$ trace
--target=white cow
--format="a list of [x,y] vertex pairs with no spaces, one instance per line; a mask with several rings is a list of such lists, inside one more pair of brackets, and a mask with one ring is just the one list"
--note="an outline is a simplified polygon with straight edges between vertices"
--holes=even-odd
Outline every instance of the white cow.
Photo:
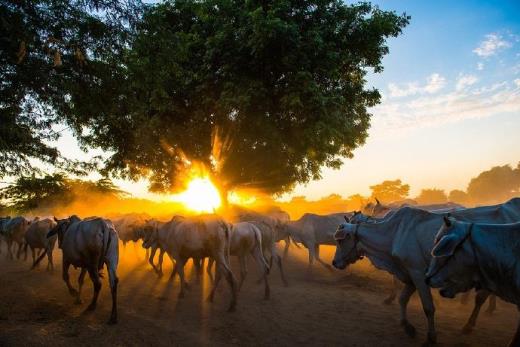
[[[31,222],[25,218],[20,216],[13,218],[9,219],[4,226],[4,231],[3,235],[5,240],[7,244],[8,255],[6,256],[10,259],[14,259],[12,251],[12,247],[13,243],[18,244],[17,258],[19,259],[25,242],[25,234]],[[24,261],[27,257],[27,253],[25,251]]]
[[[269,273],[269,266],[266,261],[262,249],[262,231],[251,222],[240,222],[232,225],[231,230],[231,234],[230,255],[238,257],[240,266],[240,279],[238,289],[240,290],[247,275],[247,256],[251,255],[257,264],[265,284],[264,291],[264,298],[269,300],[270,294],[270,290],[267,276]],[[207,268],[208,274],[211,274],[211,270],[214,260],[210,257]]]
[[[33,263],[33,268],[47,254],[48,261],[47,270],[54,269],[52,253],[57,239],[56,235],[49,238],[46,237],[50,230],[54,228],[57,224],[54,220],[47,218],[45,219],[35,219],[29,226],[25,235],[25,252],[27,252],[27,247],[29,246],[31,250]],[[36,250],[43,250],[43,252],[36,260]]]
[[[119,241],[117,233],[113,225],[110,221],[100,218],[91,218],[83,220],[75,216],[60,220],[56,219],[57,225],[48,234],[48,238],[58,234],[58,245],[62,250],[63,278],[71,295],[76,297],[76,303],[81,304],[81,290],[87,271],[94,285],[94,294],[87,311],[95,310],[99,293],[101,288],[100,271],[106,264],[108,270],[112,299],[112,309],[109,324],[117,324],[117,288],[118,284],[117,269],[119,257]],[[71,265],[82,269],[78,280],[79,286],[78,290],[74,289],[70,283],[68,270]]]
[[316,260],[329,270],[332,270],[331,266],[323,261],[320,257],[320,245],[335,245],[334,234],[336,231],[338,225],[345,221],[345,217],[349,217],[352,213],[337,213],[326,215],[319,215],[308,213],[302,216],[299,220],[287,222],[285,226],[287,231],[292,239],[296,242],[302,243],[308,250],[309,254],[309,270],[315,261]]
[[[441,288],[440,293],[443,297],[453,298],[457,293],[464,292],[474,288],[483,288],[516,305],[520,311],[520,223],[499,225],[462,222],[451,217],[445,218],[445,222],[437,235],[435,245],[432,250],[433,259],[430,264],[426,276],[427,283],[434,288]],[[516,332],[509,346],[520,346],[520,321]]]
[[211,291],[208,300],[213,303],[214,295],[222,276],[225,276],[231,290],[231,300],[228,311],[234,311],[236,307],[237,297],[237,286],[235,277],[232,272],[229,263],[229,257],[231,236],[228,225],[218,216],[214,215],[207,215],[189,218],[185,218],[178,223],[167,223],[159,230],[158,234],[164,234],[164,238],[161,242],[168,255],[175,261],[175,266],[171,278],[177,273],[179,274],[181,286],[179,296],[180,298],[184,297],[184,293],[187,285],[184,274],[184,266],[189,258],[193,258],[195,264],[199,263],[201,259],[208,257],[216,260],[216,277]]

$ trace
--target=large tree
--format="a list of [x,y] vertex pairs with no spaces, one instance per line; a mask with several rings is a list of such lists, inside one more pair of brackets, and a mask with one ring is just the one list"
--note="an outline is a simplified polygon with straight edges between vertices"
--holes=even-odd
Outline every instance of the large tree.
[[[125,79],[109,84],[117,87],[118,96],[111,91],[108,98],[102,85],[82,80],[81,93],[72,93],[65,118],[73,124],[86,124],[90,130],[87,136],[77,132],[81,142],[89,146],[98,146],[113,153],[104,164],[107,171],[129,178],[146,176],[152,181],[152,190],[167,190],[173,187],[186,166],[195,161],[201,162],[224,191],[238,187],[257,188],[269,193],[287,191],[296,183],[320,178],[322,166],[339,168],[342,157],[352,157],[352,150],[365,142],[370,118],[367,108],[378,103],[381,97],[376,89],[366,89],[365,76],[369,70],[382,71],[382,58],[388,51],[386,38],[399,35],[409,20],[407,16],[381,10],[366,3],[347,5],[340,1],[305,1],[181,0],[162,3],[149,8],[145,13],[124,62]],[[97,95],[102,101],[94,113],[82,100],[86,92],[89,100]]]
[[515,196],[520,196],[520,161],[515,169],[510,166],[511,165],[496,166],[486,171],[484,171],[470,181],[467,190],[469,196],[475,203],[501,203]]
[[[269,193],[288,191],[296,183],[320,178],[322,166],[339,168],[342,158],[352,157],[352,150],[365,142],[370,119],[368,108],[378,103],[381,98],[377,90],[367,88],[365,77],[369,71],[382,72],[382,57],[388,53],[387,38],[398,36],[409,21],[408,16],[382,10],[367,3],[347,5],[340,1],[305,1],[180,0],[166,2],[147,7],[137,26],[128,20],[131,7],[124,2],[117,2],[112,17],[111,1],[73,1],[71,7],[80,9],[79,14],[53,32],[50,54],[45,50],[47,33],[35,35],[18,34],[18,40],[11,40],[8,54],[17,79],[33,71],[28,65],[24,75],[16,71],[36,59],[40,66],[44,63],[49,71],[36,88],[30,88],[19,93],[51,107],[53,119],[69,125],[83,147],[99,147],[109,154],[103,168],[104,172],[127,178],[149,177],[152,190],[168,190],[175,186],[192,162],[201,162],[223,191],[238,187],[257,188]],[[61,23],[60,17],[70,9],[66,1],[41,1],[35,12],[53,16],[45,21]],[[9,9],[32,19],[30,12],[17,5],[8,5]],[[49,90],[41,95],[32,91],[42,89]],[[90,9],[91,4],[102,6],[96,11]],[[27,37],[39,37],[35,45]],[[12,114],[16,117],[25,112],[15,110]],[[22,42],[29,47],[23,55]],[[31,83],[19,83],[24,89]]]
[[[34,173],[38,168],[30,159],[38,159],[42,162],[68,169],[78,168],[72,162],[63,158],[51,142],[60,136],[56,125],[67,114],[70,98],[70,89],[76,89],[76,79],[87,79],[101,81],[113,81],[118,71],[119,58],[130,41],[133,23],[138,17],[141,6],[140,1],[86,0],[40,0],[36,1],[0,1],[0,177]],[[94,114],[99,100],[85,98],[80,102],[90,105]],[[76,124],[69,118],[67,124],[79,132],[85,124]],[[75,90],[78,95],[82,92]]]

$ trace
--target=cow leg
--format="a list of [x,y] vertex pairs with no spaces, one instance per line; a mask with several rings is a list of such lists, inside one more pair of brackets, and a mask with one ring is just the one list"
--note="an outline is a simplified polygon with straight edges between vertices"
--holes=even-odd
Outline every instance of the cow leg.
[[208,259],[208,263],[206,269],[207,274],[210,279],[210,280],[213,284],[214,281],[214,278],[212,272],[212,268],[214,263],[214,259],[210,257]]
[[467,334],[471,333],[476,324],[477,319],[481,308],[490,294],[488,291],[484,290],[480,290],[476,292],[475,300],[475,304],[472,312],[468,321],[465,325],[462,330],[462,333]]
[[62,277],[68,288],[70,295],[77,297],[78,293],[76,289],[73,288],[70,282],[70,279],[68,271],[70,266],[70,263],[69,263],[64,260],[62,266]]
[[252,253],[252,255],[256,262],[260,271],[263,275],[262,277],[264,281],[264,299],[267,299],[266,300],[270,298],[270,289],[267,276],[270,270],[265,260],[265,258],[259,247],[255,247]]
[[319,253],[320,255],[320,246],[321,245],[317,244],[315,246],[315,256],[316,260],[328,270],[332,272],[333,272],[333,269],[331,265],[327,263],[322,260],[321,259]]
[[383,303],[387,305],[392,304],[395,299],[396,299],[398,290],[399,290],[399,282],[395,276],[393,276],[392,281],[392,287],[391,289],[388,297],[384,299]]
[[[149,248],[147,248],[145,254],[145,262],[148,258],[149,260],[150,255],[150,251]],[[135,246],[135,243],[134,244]]]
[[308,258],[309,256],[308,271],[310,271],[311,270],[313,263],[314,265],[316,247],[315,246],[313,243],[312,245],[308,245],[308,251],[309,253]]
[[84,282],[84,279],[87,272],[87,269],[85,268],[81,268],[81,270],[80,274],[78,278],[78,290],[75,303],[76,305],[82,304],[81,297],[81,293]]
[[188,259],[182,258],[178,258],[176,262],[175,268],[178,274],[179,274],[180,282],[180,291],[178,297],[183,299],[186,286],[184,270],[184,267],[187,260]]
[[284,240],[285,246],[284,245],[283,259],[285,259],[287,258],[290,245],[290,240],[288,235]]
[[[173,257],[168,253],[167,253],[173,265],[172,272],[169,278],[170,281],[173,281],[177,273],[177,263]],[[161,267],[162,269],[162,266]]]
[[19,259],[20,259],[20,257],[22,250],[22,245],[21,243],[17,243],[18,245],[18,249],[16,258]]
[[488,308],[487,308],[485,313],[489,315],[493,314],[493,313],[496,309],[496,295],[492,294],[491,294],[489,298],[489,303]]
[[406,283],[403,289],[399,298],[400,310],[400,324],[404,329],[407,335],[411,337],[415,337],[416,331],[413,325],[408,322],[407,315],[407,306],[410,298],[417,288],[411,283]]
[[108,260],[107,264],[112,300],[112,307],[111,314],[110,318],[108,322],[110,324],[116,324],[118,319],[117,310],[117,290],[119,281],[117,275],[117,263],[112,261]]
[[235,311],[237,299],[237,289],[236,280],[230,268],[228,263],[226,262],[226,258],[220,255],[216,262],[217,269],[220,269],[220,271],[225,277],[230,287],[231,293],[231,299],[230,304],[228,308],[228,312],[232,312]]
[[430,288],[427,286],[424,278],[420,278],[413,281],[418,291],[420,297],[424,312],[427,318],[428,324],[428,335],[427,340],[424,345],[430,345],[436,343],[436,337],[435,322],[434,318],[435,314],[435,308],[433,303],[433,299],[431,293]]
[[[516,347],[520,346],[520,319],[519,322],[517,326],[517,329],[514,336],[512,340],[509,344],[509,347]],[[518,311],[520,311],[520,306],[517,306]]]
[[242,255],[240,257],[239,255],[240,273],[240,278],[238,288],[239,292],[241,288],[245,279],[247,276],[247,266],[246,257]]
[[152,249],[152,250],[148,259],[149,264],[151,265],[155,273],[156,272],[158,275],[158,269],[154,264],[154,258],[158,247],[153,246]]
[[48,269],[50,266],[50,271],[54,271],[53,256],[52,252],[53,254],[52,246],[49,245],[47,248],[48,265]]
[[34,267],[36,259],[36,250],[32,247],[30,247],[31,249],[32,260],[33,266]]
[[271,251],[272,257],[276,263],[279,269],[282,281],[285,287],[289,286],[285,276],[282,264],[282,258],[277,254],[276,247],[277,246],[273,245]]
[[92,280],[94,288],[94,292],[92,300],[90,304],[87,308],[86,311],[92,311],[96,309],[97,301],[102,284],[100,279],[99,274],[97,267],[98,262],[96,260],[96,265],[92,266],[88,268],[88,272],[91,280]]
[[6,241],[7,247],[7,252],[6,259],[10,259],[13,260],[14,258],[12,251],[12,240],[7,239],[9,240]]

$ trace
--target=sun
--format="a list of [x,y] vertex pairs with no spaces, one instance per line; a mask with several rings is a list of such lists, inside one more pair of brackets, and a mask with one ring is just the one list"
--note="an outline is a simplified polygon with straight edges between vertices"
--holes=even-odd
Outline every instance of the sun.
[[186,208],[201,213],[212,212],[221,206],[221,200],[219,192],[215,185],[214,185],[208,177],[201,177],[199,178],[194,178],[188,183],[187,188],[184,192],[177,194],[172,197],[172,200],[178,201],[184,204]]

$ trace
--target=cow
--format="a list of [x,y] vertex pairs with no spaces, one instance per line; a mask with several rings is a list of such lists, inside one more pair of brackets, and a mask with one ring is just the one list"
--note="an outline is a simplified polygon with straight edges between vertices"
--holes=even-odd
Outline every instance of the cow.
[[[281,279],[286,288],[288,284],[283,268],[283,257],[279,255],[276,245],[279,241],[284,240],[285,242],[284,255],[289,246],[289,242],[292,242],[287,229],[287,222],[281,222],[269,216],[254,212],[250,212],[246,213],[242,213],[237,217],[238,221],[245,221],[253,223],[261,232],[262,236],[262,250],[265,257],[269,254],[269,267],[272,268],[273,261],[277,265],[280,272]],[[260,282],[263,279],[259,279]]]
[[334,234],[338,225],[343,222],[345,217],[349,217],[352,213],[338,213],[326,215],[325,216],[308,213],[305,213],[299,220],[287,222],[285,226],[285,230],[295,242],[301,243],[308,249],[309,255],[309,263],[308,267],[309,271],[316,260],[326,268],[332,271],[331,266],[323,261],[320,257],[319,249],[320,245],[335,245]]
[[[5,222],[3,235],[4,239],[7,244],[8,255],[7,253],[8,259],[14,259],[12,251],[12,247],[13,243],[18,244],[17,259],[19,259],[25,242],[25,234],[31,222],[25,218],[21,216],[17,217],[11,218],[6,222]],[[24,261],[27,257],[27,253],[25,251]]]
[[237,296],[237,285],[235,277],[229,265],[229,257],[231,237],[229,227],[219,216],[213,215],[203,215],[190,218],[184,218],[178,222],[174,221],[166,224],[158,231],[158,236],[162,233],[165,239],[160,241],[165,250],[175,263],[171,278],[178,272],[180,279],[180,287],[179,298],[183,298],[187,285],[184,274],[184,266],[189,258],[193,258],[195,264],[200,263],[200,260],[207,257],[215,259],[216,265],[216,275],[213,287],[208,298],[208,302],[213,302],[215,292],[223,275],[230,286],[231,294],[231,299],[228,311],[234,311],[236,308]]
[[6,240],[4,236],[4,234],[6,230],[6,226],[9,221],[12,218],[9,216],[5,217],[0,217],[0,253],[1,255],[2,242],[6,242]]
[[[409,299],[417,289],[428,321],[428,343],[436,342],[434,315],[435,311],[430,290],[426,284],[424,270],[429,264],[431,258],[430,251],[437,231],[442,222],[443,214],[432,213],[424,210],[410,207],[404,207],[399,210],[390,218],[380,223],[366,224],[356,224],[344,223],[339,226],[334,236],[337,243],[333,264],[336,268],[343,269],[364,256],[368,257],[375,267],[389,272],[405,283],[399,301],[401,309],[401,324],[407,334],[411,336],[415,336],[415,329],[407,319],[406,309]],[[503,224],[510,218],[514,218],[514,211],[518,211],[517,220],[520,220],[520,199],[513,199],[501,205],[480,208],[476,211],[469,209],[451,212],[455,217],[466,220],[470,217],[472,221],[487,221],[492,220]]]
[[[85,276],[87,271],[94,286],[94,294],[91,302],[85,311],[94,311],[96,307],[99,293],[101,289],[100,271],[106,264],[108,272],[112,298],[112,307],[111,314],[108,324],[117,324],[117,290],[118,284],[117,269],[119,257],[119,240],[118,235],[112,223],[108,220],[100,218],[91,218],[83,220],[76,216],[59,220],[55,218],[57,224],[47,235],[48,239],[57,234],[58,240],[58,245],[62,252],[63,279],[66,284],[70,294],[76,298],[76,304],[81,304],[81,292]],[[78,280],[78,291],[71,285],[68,272],[70,265],[81,268]]]
[[[435,244],[431,252],[433,258],[429,265],[426,275],[427,284],[434,288],[440,288],[440,293],[442,297],[453,298],[458,293],[467,291],[473,288],[481,288],[491,292],[508,302],[515,304],[520,311],[520,223],[496,225],[460,221],[452,217],[444,217],[444,223],[439,230],[435,240]],[[520,346],[520,321],[516,332],[509,346]]]
[[[176,215],[169,221],[165,223],[154,220],[149,220],[140,232],[140,236],[143,241],[142,247],[146,249],[151,249],[149,260],[150,264],[158,276],[162,278],[163,274],[162,268],[164,255],[167,249],[168,234],[175,229],[178,224],[185,219],[183,216]],[[160,252],[157,267],[154,263],[154,257],[158,249]],[[174,277],[175,273],[174,271],[170,277],[170,279]],[[175,266],[175,260],[170,257],[170,258]]]
[[[264,283],[264,299],[269,299],[270,295],[270,290],[267,276],[270,269],[264,257],[262,243],[262,231],[252,222],[241,222],[231,225],[231,234],[230,255],[238,257],[240,266],[240,278],[238,286],[238,290],[240,290],[247,275],[247,256],[251,255],[257,264],[262,276]],[[214,262],[213,258],[209,258],[207,269],[209,275]]]
[[48,217],[44,219],[36,219],[32,221],[25,234],[25,252],[27,252],[27,247],[29,246],[31,250],[33,263],[32,269],[40,260],[36,260],[36,250],[44,250],[38,257],[38,259],[43,258],[46,254],[48,259],[47,270],[52,270],[54,269],[52,253],[54,249],[57,238],[57,235],[47,238],[48,232],[56,226],[56,222]]

